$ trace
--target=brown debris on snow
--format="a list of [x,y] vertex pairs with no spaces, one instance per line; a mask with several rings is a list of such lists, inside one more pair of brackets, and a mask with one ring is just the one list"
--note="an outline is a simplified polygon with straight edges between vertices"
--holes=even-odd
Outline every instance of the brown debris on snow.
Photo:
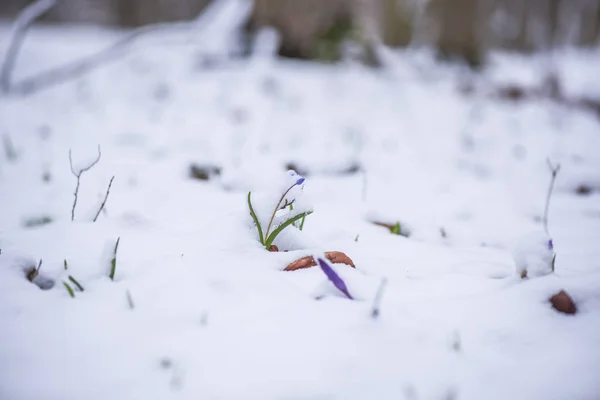
[[[345,264],[353,268],[356,268],[353,262],[345,253],[337,251],[325,252],[325,257],[331,262],[335,264]],[[317,265],[315,259],[311,256],[307,256],[299,259],[289,264],[283,271],[294,271],[300,269],[309,268]]]
[[577,308],[571,297],[563,290],[562,290],[551,297],[549,300],[551,303],[553,308],[559,312],[572,315],[577,313]]

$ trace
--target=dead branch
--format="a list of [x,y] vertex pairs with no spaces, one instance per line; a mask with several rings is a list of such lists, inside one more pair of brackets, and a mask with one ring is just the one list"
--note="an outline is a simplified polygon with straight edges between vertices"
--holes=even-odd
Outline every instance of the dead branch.
[[[75,210],[78,199],[78,193],[80,185],[80,178],[83,173],[88,171],[96,165],[99,161],[101,157],[101,150],[98,144],[98,154],[96,159],[90,164],[86,167],[81,169],[76,172],[73,166],[72,157],[72,153],[69,149],[69,159],[71,171],[77,180],[76,187],[74,193],[74,201],[72,207],[71,216],[71,220],[74,221],[75,214]],[[112,184],[112,178],[111,181]]]
[[55,5],[56,0],[38,0],[25,8],[21,11],[14,22],[12,36],[9,41],[9,45],[0,72],[0,90],[5,93],[9,92],[11,88],[12,73],[16,64],[19,52],[27,32],[31,24]]
[[98,218],[101,212],[104,208],[108,198],[113,181],[115,177],[116,176],[112,176],[109,183],[104,199],[93,220],[93,222],[96,222],[97,218]]

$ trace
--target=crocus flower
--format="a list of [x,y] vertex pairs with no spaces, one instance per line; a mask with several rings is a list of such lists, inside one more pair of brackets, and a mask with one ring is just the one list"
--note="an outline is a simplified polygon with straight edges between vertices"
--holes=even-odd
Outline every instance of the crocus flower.
[[318,262],[321,268],[329,280],[333,283],[336,288],[346,295],[347,298],[353,300],[353,298],[350,294],[344,282],[341,278],[325,260],[321,258],[318,258]]

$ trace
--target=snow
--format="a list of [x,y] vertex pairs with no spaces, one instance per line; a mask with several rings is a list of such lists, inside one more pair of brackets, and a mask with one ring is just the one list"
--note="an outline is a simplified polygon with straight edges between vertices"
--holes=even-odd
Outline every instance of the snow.
[[[463,79],[536,82],[539,59],[496,54],[492,66],[477,77],[456,66],[437,65],[426,51],[386,51],[387,68],[373,71],[349,62],[334,66],[269,59],[265,51],[254,58],[227,61],[210,39],[180,41],[172,31],[168,41],[146,40],[113,62],[79,78],[24,97],[0,97],[0,135],[9,135],[19,157],[12,161],[0,154],[0,399],[187,399],[212,398],[309,399],[595,399],[600,391],[597,373],[600,367],[600,247],[600,150],[599,120],[593,114],[537,99],[510,104],[484,95],[464,96],[456,89]],[[121,33],[86,27],[36,27],[27,37],[15,76],[16,80],[104,47]],[[294,212],[313,209],[302,231],[289,226],[275,242],[285,252],[269,253],[260,244],[245,202],[251,189],[255,206],[270,213],[283,192],[274,193],[291,163],[306,180]],[[562,165],[550,207],[549,226],[556,255],[556,272],[521,281],[512,251],[527,233],[539,230],[549,177],[546,158]],[[600,85],[590,63],[600,52],[564,50],[564,57],[553,56],[571,95],[600,95]],[[335,250],[345,252],[357,266],[332,265],[356,301],[336,295],[320,267],[284,273],[285,266],[301,257]],[[69,149],[77,165],[93,160],[99,144],[103,153],[98,165],[82,175],[75,221],[69,219],[76,180],[69,169]],[[548,299],[563,288],[577,304],[578,314],[569,317],[553,310]],[[188,178],[190,163],[221,166],[222,174],[205,182]],[[54,288],[42,290],[25,279],[25,270],[43,259],[39,279],[54,280]],[[104,212],[95,224],[83,218],[97,209],[113,174],[115,178]],[[372,224],[373,220],[410,226],[408,239]],[[71,274],[86,289],[71,298],[63,286]],[[382,278],[388,279],[376,320],[370,315]],[[116,238],[120,238],[114,282],[107,276]],[[25,228],[25,219],[51,217],[49,224]],[[218,25],[206,30],[218,40],[231,40]],[[583,182],[597,189],[584,197],[574,191]],[[1,38],[11,28],[3,24]]]

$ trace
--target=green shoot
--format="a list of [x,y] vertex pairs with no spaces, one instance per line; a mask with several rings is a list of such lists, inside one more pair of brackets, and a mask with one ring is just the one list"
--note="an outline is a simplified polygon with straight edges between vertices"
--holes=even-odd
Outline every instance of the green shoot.
[[309,214],[304,214],[302,218],[300,223],[299,230],[302,231],[304,226],[306,215],[307,215]]
[[396,235],[400,235],[401,230],[400,227],[400,222],[397,222],[391,229],[391,233]]
[[73,276],[69,275],[68,278],[82,293],[84,290],[84,288],[82,286]]
[[75,298],[75,294],[73,289],[72,288],[68,283],[63,281],[63,284],[69,294],[72,298]]
[[[301,232],[303,229],[306,215],[304,216],[303,216],[301,220],[299,225],[296,223],[294,223],[294,226],[298,228]],[[290,211],[293,211],[294,209],[294,208],[293,204],[290,204]]]
[[359,238],[359,236],[361,235],[357,234],[354,239],[355,242],[358,242]]
[[120,240],[120,236],[116,242],[113,254],[113,258],[111,260],[111,269],[109,275],[110,279],[114,281],[115,271],[116,273],[117,259],[117,252]]
[[255,212],[252,206],[251,199],[251,192],[248,192],[248,195],[247,200],[250,213],[257,227],[259,238],[260,243],[264,245],[265,243],[261,225]]
[[312,210],[304,213],[299,214],[287,220],[278,226],[267,238],[264,246],[268,249],[273,243],[273,242],[278,235],[280,233],[288,226],[312,213]]
[[64,264],[63,262],[64,268],[64,270],[67,270],[68,268],[67,260],[65,258],[64,260]]

